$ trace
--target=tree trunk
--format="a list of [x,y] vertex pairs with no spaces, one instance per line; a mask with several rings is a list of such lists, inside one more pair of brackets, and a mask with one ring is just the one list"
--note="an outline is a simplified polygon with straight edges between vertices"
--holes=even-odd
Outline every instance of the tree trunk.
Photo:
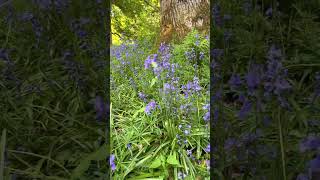
[[209,0],[160,0],[161,30],[160,37],[160,41],[167,43],[171,41],[173,37],[180,39],[182,38],[189,32],[194,28],[202,33],[204,32],[208,33],[210,25],[210,13]]

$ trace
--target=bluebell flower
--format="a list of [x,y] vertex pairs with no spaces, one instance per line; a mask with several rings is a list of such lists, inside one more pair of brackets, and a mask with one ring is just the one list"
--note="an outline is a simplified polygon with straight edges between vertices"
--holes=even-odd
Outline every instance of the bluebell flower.
[[6,61],[7,64],[10,60],[9,57],[9,56],[6,49],[1,48],[0,51],[0,60],[2,60]]
[[187,150],[187,155],[190,156],[192,155],[192,150]]
[[181,173],[183,172],[178,172],[178,178],[179,180],[184,179],[187,177],[187,174]]
[[282,56],[282,54],[281,49],[280,49],[274,44],[272,44],[269,49],[267,55],[267,59],[270,60],[281,60]]
[[194,87],[192,87],[195,92],[199,92],[202,88],[199,83],[199,78],[195,76],[193,79],[193,83],[192,86]]
[[265,79],[269,81],[270,81],[278,76],[282,68],[282,63],[277,60],[268,60],[267,65],[267,69],[265,73]]
[[265,13],[266,16],[271,17],[273,12],[273,11],[272,7],[269,7]]
[[194,60],[196,57],[196,53],[193,47],[191,50],[192,51],[187,51],[186,50],[185,55],[187,59],[188,60]]
[[205,152],[210,153],[210,145],[209,143],[205,149]]
[[318,171],[320,170],[320,155],[317,155],[315,158],[310,161],[308,167],[310,168],[311,172]]
[[23,12],[20,16],[20,18],[18,18],[25,22],[28,21],[32,21],[30,20],[34,18],[34,17],[32,12]]
[[127,146],[128,149],[130,149],[132,145],[131,143],[128,143]]
[[306,174],[302,174],[302,173],[298,175],[296,179],[297,180],[310,180],[310,179]]
[[256,132],[249,133],[249,132],[244,133],[241,137],[241,139],[243,143],[244,144],[248,145],[252,143],[258,139],[258,138],[262,136],[262,131],[259,129],[258,128]]
[[214,4],[213,9],[213,17],[211,18],[214,18],[215,25],[218,27],[221,27],[223,25],[223,21],[221,17],[221,10],[220,5],[216,4]]
[[225,141],[224,148],[226,151],[230,151],[235,147],[239,146],[240,145],[239,141],[234,138],[229,138]]
[[244,103],[246,100],[246,96],[242,93],[241,93],[238,98],[238,101],[242,103]]
[[249,92],[253,92],[259,85],[261,81],[261,75],[259,71],[260,70],[260,66],[255,64],[254,64],[252,65],[251,65],[250,69],[246,76],[247,85],[249,90]]
[[205,104],[203,107],[204,110],[209,110],[210,108],[210,104]]
[[208,42],[209,40],[209,35],[206,35],[205,38]]
[[166,94],[170,92],[172,92],[176,89],[175,88],[173,84],[165,83],[164,86],[164,91]]
[[200,43],[199,38],[199,34],[196,34],[195,37],[196,40],[195,43],[196,46],[199,46]]
[[153,62],[155,62],[153,58],[152,60],[150,56],[148,56],[144,63],[145,70],[146,69],[148,69]]
[[215,108],[214,113],[214,117],[213,117],[215,122],[217,122],[219,116],[219,112],[218,108]]
[[32,28],[38,41],[39,41],[39,39],[43,31],[43,28],[38,20],[39,19],[33,18],[31,20]]
[[184,130],[184,134],[187,135],[191,134],[190,133],[190,131],[188,130]]
[[146,101],[146,95],[144,93],[140,92],[138,94],[139,98],[143,100],[144,101]]
[[319,149],[320,145],[320,138],[316,136],[312,135],[309,135],[309,136],[303,139],[300,143],[300,152],[304,152],[312,150],[316,150]]
[[148,115],[150,115],[152,110],[154,110],[156,107],[156,103],[153,99],[152,101],[150,101],[147,105],[145,109],[145,113]]
[[288,110],[290,110],[291,109],[289,104],[287,100],[283,97],[282,96],[278,96],[277,98],[279,103],[280,103],[280,106]]
[[164,54],[168,53],[170,48],[169,45],[165,44],[166,43],[161,43],[158,51],[160,54]]
[[107,104],[105,104],[102,97],[101,96],[97,96],[95,100],[95,106],[96,114],[96,118],[99,122],[100,121],[107,118],[108,107]]
[[[210,69],[211,67],[213,71],[214,70],[218,68],[219,67],[219,63],[216,61],[211,61],[210,65]],[[218,77],[216,74],[214,77],[214,81],[215,81],[219,78]]]
[[224,50],[222,49],[212,49],[211,54],[211,55],[213,58],[217,58],[223,56],[224,52]]
[[203,117],[204,121],[208,122],[210,119],[210,111],[206,112],[206,113]]
[[187,139],[185,139],[184,142],[186,145],[188,143]]
[[230,79],[229,82],[230,87],[233,89],[234,89],[238,87],[242,84],[242,81],[239,75],[237,74],[233,74]]
[[292,87],[291,86],[288,81],[282,78],[277,78],[274,84],[275,87],[274,92],[275,94],[279,95],[286,90],[288,90]]
[[116,165],[114,161],[115,159],[115,155],[113,154],[111,154],[110,158],[110,162],[111,170],[114,171],[115,171],[116,167]]
[[33,0],[33,3],[37,5],[42,9],[49,9],[51,7],[52,1],[50,0]]
[[220,100],[222,97],[222,90],[220,89],[216,91],[215,95],[211,97],[211,103],[215,103],[215,102]]
[[199,54],[199,58],[200,60],[204,59],[204,52],[200,52]]
[[249,114],[251,110],[251,106],[252,106],[250,101],[248,100],[246,100],[243,105],[241,109],[238,114],[239,119],[243,119]]

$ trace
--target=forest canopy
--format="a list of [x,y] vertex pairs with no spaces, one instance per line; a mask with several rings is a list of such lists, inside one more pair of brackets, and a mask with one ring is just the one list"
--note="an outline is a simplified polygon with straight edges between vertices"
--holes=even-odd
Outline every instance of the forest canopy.
[[112,44],[117,45],[121,44],[121,36],[123,40],[150,40],[155,38],[159,32],[160,26],[160,5],[159,0],[120,0],[122,1],[117,0],[112,3],[111,23],[112,33]]

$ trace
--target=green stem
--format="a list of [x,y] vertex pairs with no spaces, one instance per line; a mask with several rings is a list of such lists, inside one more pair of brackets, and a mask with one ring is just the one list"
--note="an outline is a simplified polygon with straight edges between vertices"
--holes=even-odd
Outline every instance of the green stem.
[[282,131],[281,118],[281,110],[279,106],[278,111],[278,117],[279,133],[280,143],[281,151],[281,155],[282,167],[282,171],[284,180],[287,180],[286,173],[286,168],[285,155],[284,150],[283,135]]
[[0,179],[3,179],[4,177],[5,156],[6,142],[6,129],[3,129],[2,132],[1,140],[0,145],[1,143],[0,150]]

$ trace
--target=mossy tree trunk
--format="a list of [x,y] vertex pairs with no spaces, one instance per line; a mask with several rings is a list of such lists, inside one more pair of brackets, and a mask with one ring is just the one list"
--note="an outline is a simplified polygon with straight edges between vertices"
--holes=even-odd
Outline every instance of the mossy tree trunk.
[[160,21],[161,25],[160,42],[164,42],[168,43],[174,38],[181,39],[189,32],[194,28],[202,32],[209,32],[210,18],[209,0],[160,0],[160,11],[161,19]]

